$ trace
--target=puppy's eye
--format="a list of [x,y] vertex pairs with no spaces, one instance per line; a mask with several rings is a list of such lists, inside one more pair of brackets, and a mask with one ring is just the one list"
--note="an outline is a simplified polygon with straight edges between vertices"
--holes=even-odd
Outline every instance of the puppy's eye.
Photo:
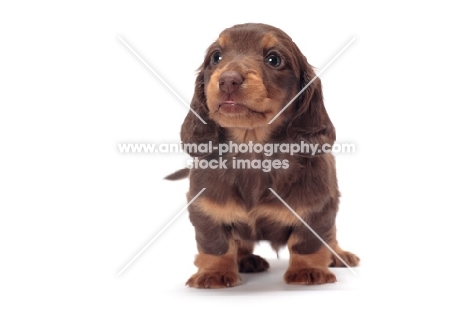
[[280,56],[274,53],[272,53],[265,57],[265,63],[273,67],[278,67],[281,65],[282,61]]
[[220,51],[217,51],[212,54],[212,63],[213,65],[217,65],[222,59],[222,56]]

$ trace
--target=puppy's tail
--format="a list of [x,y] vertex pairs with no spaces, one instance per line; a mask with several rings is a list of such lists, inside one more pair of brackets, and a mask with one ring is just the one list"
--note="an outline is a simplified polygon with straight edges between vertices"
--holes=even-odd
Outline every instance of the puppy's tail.
[[186,178],[189,176],[190,170],[189,168],[183,168],[165,177],[164,179],[171,180],[179,180],[185,178]]

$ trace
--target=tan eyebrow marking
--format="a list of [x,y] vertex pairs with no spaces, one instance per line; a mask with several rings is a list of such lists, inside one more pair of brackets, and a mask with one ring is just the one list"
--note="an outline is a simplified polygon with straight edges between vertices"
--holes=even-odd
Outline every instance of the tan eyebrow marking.
[[218,39],[218,43],[219,43],[221,47],[225,47],[228,44],[229,38],[230,37],[225,34],[221,34]]
[[277,45],[278,45],[278,40],[276,36],[272,33],[268,33],[263,37],[262,42],[263,48],[266,50],[270,49]]

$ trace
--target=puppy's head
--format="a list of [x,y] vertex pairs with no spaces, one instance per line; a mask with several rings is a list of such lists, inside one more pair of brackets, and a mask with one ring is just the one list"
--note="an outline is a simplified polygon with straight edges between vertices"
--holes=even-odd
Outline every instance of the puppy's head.
[[[266,129],[269,136],[281,133],[285,138],[294,140],[303,139],[310,141],[314,135],[325,135],[334,141],[334,130],[323,104],[320,81],[318,78],[307,88],[282,112],[283,108],[287,106],[315,75],[314,71],[291,38],[280,29],[265,24],[243,24],[227,29],[221,33],[217,41],[208,48],[205,59],[200,68],[196,81],[195,92],[191,106],[208,124],[203,124],[196,116],[189,112],[182,128],[182,140],[186,143],[202,142],[208,140],[217,141],[222,134],[236,129],[257,130],[255,129]],[[271,124],[268,123],[281,112]]]
[[269,26],[248,24],[233,27],[222,32],[217,40],[208,50],[202,69],[205,86],[205,95],[210,118],[223,127],[230,128],[248,128],[267,127],[268,123],[294,95],[297,90],[300,76],[298,60],[294,58],[295,47],[290,38],[280,30]]

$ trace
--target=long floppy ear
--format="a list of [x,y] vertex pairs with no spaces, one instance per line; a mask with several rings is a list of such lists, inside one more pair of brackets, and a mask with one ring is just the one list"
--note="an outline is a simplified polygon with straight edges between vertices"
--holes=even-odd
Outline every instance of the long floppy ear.
[[319,78],[317,78],[313,69],[307,62],[304,57],[302,68],[304,69],[301,75],[301,81],[300,86],[301,90],[315,77],[316,77],[310,86],[306,88],[296,101],[292,116],[287,128],[287,133],[290,140],[297,143],[301,141],[311,144],[318,144],[321,146],[326,143],[333,145],[336,138],[335,129],[329,117],[324,105],[321,82]]
[[[181,132],[181,139],[183,144],[194,144],[198,145],[203,144],[208,144],[211,140],[213,146],[218,145],[219,139],[219,133],[221,129],[216,123],[209,118],[204,88],[204,71],[202,67],[197,76],[195,84],[195,91],[190,106],[206,123],[205,125],[190,109],[182,125]],[[191,156],[195,157],[209,155],[206,153],[197,152],[198,148],[188,148],[184,150],[187,150]]]

